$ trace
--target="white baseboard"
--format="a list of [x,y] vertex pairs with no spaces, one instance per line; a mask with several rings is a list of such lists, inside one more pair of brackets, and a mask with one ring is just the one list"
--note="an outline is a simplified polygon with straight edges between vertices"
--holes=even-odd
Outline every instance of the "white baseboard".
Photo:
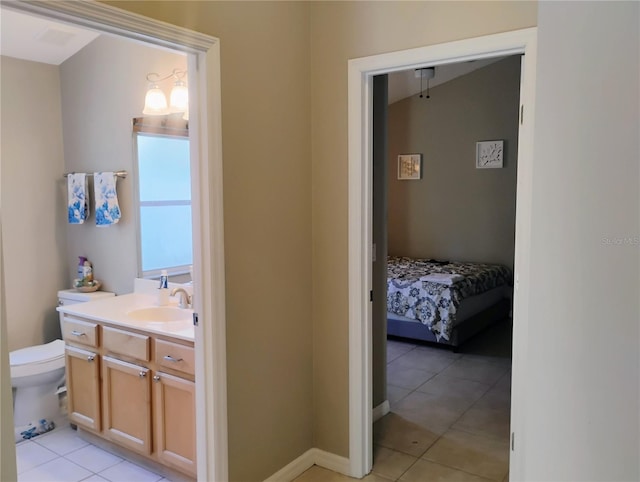
[[[274,474],[263,482],[289,482],[299,476],[315,464],[326,469],[346,475],[350,475],[350,463],[348,458],[342,457],[313,447]],[[373,422],[378,420],[390,412],[390,405],[388,400],[386,400],[372,410],[372,416]]]
[[346,475],[350,475],[350,462],[348,458],[340,456],[315,448],[314,447],[315,455],[315,465]]
[[265,482],[286,482],[293,480],[315,464],[315,457],[314,448],[307,451],[264,481]]
[[350,466],[349,459],[316,448],[312,448],[307,451],[264,481],[265,482],[290,482],[314,465],[317,465],[324,468],[347,475],[349,474]]
[[390,405],[388,400],[385,400],[384,402],[374,408],[372,412],[372,419],[374,423],[381,418],[390,412]]

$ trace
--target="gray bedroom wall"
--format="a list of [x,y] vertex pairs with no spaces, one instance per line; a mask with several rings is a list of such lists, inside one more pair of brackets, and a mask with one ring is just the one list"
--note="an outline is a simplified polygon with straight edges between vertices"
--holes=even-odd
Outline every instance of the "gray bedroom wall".
[[[520,68],[520,56],[510,57],[431,89],[430,99],[413,96],[389,105],[389,183],[388,234],[389,254],[393,255],[463,261],[494,262],[513,267],[515,224],[515,209]],[[476,141],[504,139],[504,167],[500,169],[475,169]],[[401,181],[397,180],[397,155],[408,153],[423,153],[423,174],[420,180]]]
[[387,142],[388,80],[388,75],[379,75],[374,77],[373,84],[373,140],[373,218],[372,222],[374,250],[374,258],[372,270],[372,288],[373,292],[372,315],[372,344],[373,408],[377,407],[387,399],[386,369],[387,365],[386,347],[387,325],[387,262],[385,254],[388,250],[387,241],[387,191],[386,187],[388,175],[387,168],[388,146]]

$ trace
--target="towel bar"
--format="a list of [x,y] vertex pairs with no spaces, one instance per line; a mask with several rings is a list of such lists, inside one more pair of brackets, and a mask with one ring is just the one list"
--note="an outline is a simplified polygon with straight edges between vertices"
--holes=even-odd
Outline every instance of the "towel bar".
[[[124,170],[120,170],[122,171],[117,171],[113,173],[118,177],[122,178],[126,178],[128,173]],[[66,173],[62,176],[66,178],[67,177],[71,174],[75,174],[75,172],[70,172],[72,173]],[[87,176],[93,176],[93,173],[87,173]]]

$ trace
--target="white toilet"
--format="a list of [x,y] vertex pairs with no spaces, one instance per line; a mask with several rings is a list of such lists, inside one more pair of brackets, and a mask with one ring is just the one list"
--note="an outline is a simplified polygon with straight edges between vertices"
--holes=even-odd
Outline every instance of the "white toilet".
[[57,389],[64,381],[65,371],[65,343],[61,340],[55,340],[49,343],[20,349],[10,352],[10,370],[12,386],[14,390],[14,425],[18,427],[25,426],[32,422],[37,422],[43,419],[51,420],[57,417],[60,412]]
[[[26,426],[33,423],[39,424],[42,419],[50,422],[56,419],[61,414],[57,392],[59,387],[64,383],[65,371],[65,342],[58,339],[46,344],[27,347],[10,352],[10,370],[12,385],[14,392],[14,425],[16,429],[16,438],[30,438],[21,436],[21,430]],[[72,289],[58,291],[58,306],[91,301],[116,295],[114,293],[101,291],[82,293]],[[37,427],[36,434],[40,432],[41,427]]]

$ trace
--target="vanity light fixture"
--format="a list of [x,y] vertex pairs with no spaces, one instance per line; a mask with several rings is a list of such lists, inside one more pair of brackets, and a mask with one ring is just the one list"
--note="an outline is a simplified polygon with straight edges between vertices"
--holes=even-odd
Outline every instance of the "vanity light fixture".
[[[163,77],[156,73],[151,73],[147,74],[146,78],[149,83],[149,88],[146,94],[143,115],[166,115],[172,113],[184,113],[188,118],[188,89],[183,79],[187,72],[179,69],[174,69],[171,74]],[[171,91],[168,104],[167,99],[164,93],[160,88],[158,84],[169,79],[174,79],[174,85]]]

